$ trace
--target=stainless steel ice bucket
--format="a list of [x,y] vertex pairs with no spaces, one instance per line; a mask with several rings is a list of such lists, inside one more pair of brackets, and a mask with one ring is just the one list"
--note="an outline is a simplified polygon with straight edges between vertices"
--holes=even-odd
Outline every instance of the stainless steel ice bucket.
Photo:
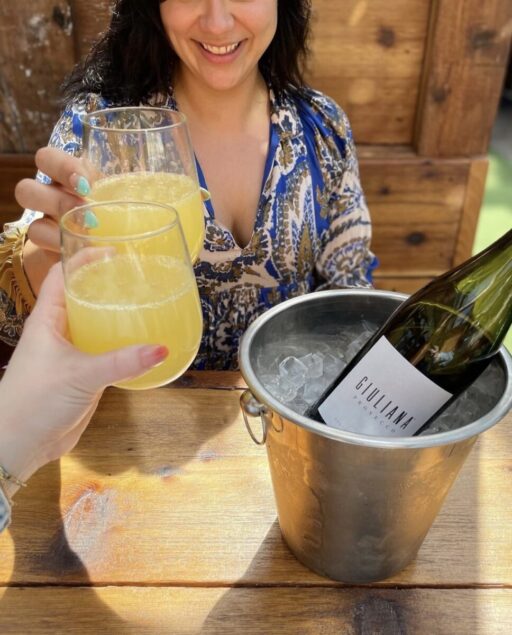
[[[364,583],[385,579],[398,572],[413,560],[478,435],[501,420],[512,406],[512,358],[503,346],[494,362],[499,379],[494,387],[493,406],[475,420],[463,422],[459,429],[434,435],[395,439],[365,436],[336,430],[299,415],[275,399],[264,387],[259,379],[275,355],[276,344],[312,333],[327,333],[342,324],[355,325],[366,319],[380,324],[406,296],[390,292],[363,290],[341,290],[315,293],[287,301],[264,314],[253,323],[243,338],[240,351],[240,366],[249,390],[242,395],[241,403],[245,421],[254,439],[266,445],[281,531],[291,550],[302,563],[318,573],[343,582]],[[252,431],[260,420],[262,425],[258,434]]]

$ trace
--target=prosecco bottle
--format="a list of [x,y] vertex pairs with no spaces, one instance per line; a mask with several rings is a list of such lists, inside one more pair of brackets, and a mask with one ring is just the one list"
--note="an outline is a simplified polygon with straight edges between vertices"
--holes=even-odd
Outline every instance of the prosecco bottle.
[[343,430],[371,435],[400,437],[413,435],[428,424],[480,375],[496,354],[512,322],[512,229],[493,244],[467,261],[438,277],[404,301],[370,339],[316,402],[305,412],[306,416]]

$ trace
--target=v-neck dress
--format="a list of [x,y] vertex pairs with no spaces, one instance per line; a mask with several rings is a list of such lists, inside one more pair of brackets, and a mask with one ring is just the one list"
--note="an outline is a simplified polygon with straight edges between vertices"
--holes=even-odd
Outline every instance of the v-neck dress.
[[[199,369],[232,369],[238,366],[237,354],[240,338],[254,319],[269,308],[287,299],[320,289],[371,285],[371,273],[377,262],[370,250],[371,226],[369,214],[361,186],[353,137],[346,115],[334,101],[317,91],[307,88],[300,93],[289,91],[277,96],[270,90],[271,113],[269,146],[260,198],[250,241],[245,247],[238,246],[230,231],[217,222],[211,200],[204,205],[205,241],[195,269],[202,307],[204,324],[201,346],[193,367]],[[85,99],[68,105],[52,133],[49,145],[78,156],[81,152],[82,132],[81,113],[112,106],[99,95],[89,95]],[[2,307],[2,264],[5,259],[0,243],[0,314],[3,308],[7,318],[23,320],[23,306],[30,307],[31,298],[10,298],[11,309]],[[37,213],[27,209],[21,220],[8,226],[3,235],[4,242],[21,233]],[[176,109],[175,99],[154,97],[147,103]],[[207,182],[201,168],[197,165],[200,186],[207,188]],[[0,339],[9,340],[2,326],[0,319]],[[37,174],[40,181],[49,182],[48,176]],[[27,284],[23,280],[18,285],[18,290]],[[22,310],[14,310],[15,302]]]

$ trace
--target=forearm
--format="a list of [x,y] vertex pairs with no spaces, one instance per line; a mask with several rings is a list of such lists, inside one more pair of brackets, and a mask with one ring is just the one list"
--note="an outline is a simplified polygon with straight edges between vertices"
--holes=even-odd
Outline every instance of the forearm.
[[[40,467],[45,462],[40,455],[42,448],[36,448],[24,429],[23,412],[23,404],[26,400],[26,395],[13,393],[10,387],[2,380],[0,384],[0,402],[1,406],[0,425],[0,466],[8,473],[25,483]],[[3,481],[3,488],[8,497],[12,498],[20,486],[10,482]]]

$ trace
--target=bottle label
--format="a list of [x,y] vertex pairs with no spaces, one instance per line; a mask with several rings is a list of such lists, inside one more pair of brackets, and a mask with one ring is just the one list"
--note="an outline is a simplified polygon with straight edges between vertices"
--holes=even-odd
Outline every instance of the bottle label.
[[390,343],[385,337],[381,337],[369,351],[330,394],[320,406],[318,410],[327,425],[350,432],[372,435],[402,437],[413,435],[442,406],[451,398],[452,394],[440,387],[424,375],[405,359]]

